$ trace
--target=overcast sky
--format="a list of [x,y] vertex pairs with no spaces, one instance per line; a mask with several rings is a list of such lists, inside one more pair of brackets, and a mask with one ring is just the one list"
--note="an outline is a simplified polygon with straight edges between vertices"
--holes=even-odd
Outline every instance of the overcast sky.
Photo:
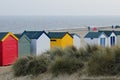
[[120,15],[120,0],[0,0],[0,15]]

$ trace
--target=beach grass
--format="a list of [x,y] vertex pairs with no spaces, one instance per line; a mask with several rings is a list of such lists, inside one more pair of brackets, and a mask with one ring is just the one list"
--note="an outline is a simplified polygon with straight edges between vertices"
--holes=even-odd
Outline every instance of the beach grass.
[[112,76],[119,75],[120,73],[120,63],[119,65],[120,59],[120,48],[118,47],[101,47],[94,45],[92,46],[88,45],[84,48],[77,49],[76,47],[72,46],[64,48],[65,49],[60,48],[56,48],[52,50],[44,52],[45,53],[39,56],[30,56],[24,57],[19,59],[14,63],[12,69],[13,67],[14,75],[16,76],[37,75],[44,74],[42,73],[48,72],[54,75],[68,74],[69,75],[73,74],[77,72],[81,73],[82,74],[81,72],[88,74],[88,76]]

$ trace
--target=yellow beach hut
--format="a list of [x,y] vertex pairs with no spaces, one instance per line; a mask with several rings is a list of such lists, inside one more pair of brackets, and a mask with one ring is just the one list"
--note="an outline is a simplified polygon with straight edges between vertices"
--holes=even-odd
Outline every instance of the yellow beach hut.
[[59,47],[64,48],[68,46],[73,46],[73,37],[67,32],[49,32],[48,34],[50,38],[50,45],[51,49],[54,47]]

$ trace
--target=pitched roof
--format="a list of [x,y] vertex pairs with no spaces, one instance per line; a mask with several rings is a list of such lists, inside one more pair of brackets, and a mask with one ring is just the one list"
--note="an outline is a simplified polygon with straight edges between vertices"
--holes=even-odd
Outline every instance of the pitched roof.
[[26,35],[31,39],[37,39],[44,33],[49,37],[46,33],[45,31],[25,31],[22,33]]
[[51,37],[49,38],[61,38],[59,39],[63,38],[66,34],[68,34],[72,37],[68,32],[50,32],[47,34]]
[[109,37],[112,33],[114,31],[100,31],[98,32],[103,32]]
[[2,40],[8,33],[9,32],[0,32],[0,40]]
[[101,32],[88,32],[85,36],[84,38],[97,38],[103,33]]
[[16,37],[20,39],[24,36],[26,40],[27,39],[30,43],[32,41],[30,39],[27,35],[23,34],[15,34]]
[[120,35],[120,31],[115,31],[113,32],[117,35]]
[[17,41],[18,39],[13,33],[9,32],[0,32],[0,41],[4,41],[9,35],[12,35]]
[[72,36],[76,35],[77,36],[80,38],[80,36],[79,35],[75,33],[71,33]]
[[23,34],[14,34],[16,37],[20,39],[22,35]]

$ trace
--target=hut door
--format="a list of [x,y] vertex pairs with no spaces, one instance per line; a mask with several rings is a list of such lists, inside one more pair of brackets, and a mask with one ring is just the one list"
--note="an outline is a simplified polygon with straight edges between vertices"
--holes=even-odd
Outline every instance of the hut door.
[[111,36],[113,37],[110,37],[110,42],[111,46],[114,46],[115,44],[115,36]]

